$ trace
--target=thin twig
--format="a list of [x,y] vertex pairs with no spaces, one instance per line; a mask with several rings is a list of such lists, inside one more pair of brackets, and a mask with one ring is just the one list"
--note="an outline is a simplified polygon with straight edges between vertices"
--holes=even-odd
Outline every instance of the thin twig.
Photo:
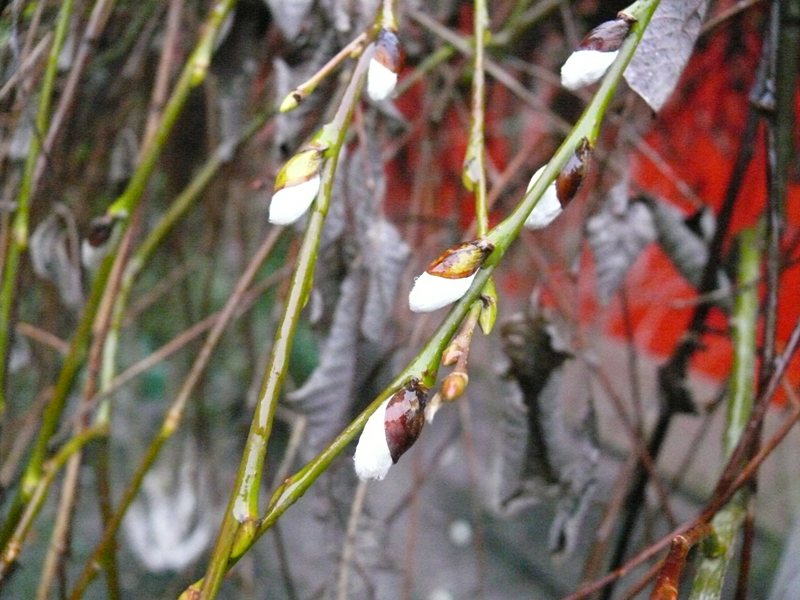
[[177,64],[183,8],[183,0],[170,0],[167,10],[166,27],[163,36],[162,48],[156,73],[154,85],[150,100],[145,131],[142,139],[141,148],[147,148],[150,144],[162,118],[162,114],[168,96],[170,80]]
[[620,421],[623,425],[640,462],[646,471],[650,481],[653,485],[665,516],[672,527],[676,524],[674,513],[670,507],[669,496],[657,471],[653,458],[647,445],[642,438],[640,433],[635,424],[631,422],[626,410],[622,399],[614,388],[607,374],[600,369],[595,359],[589,355],[582,354],[583,361],[598,380],[606,394],[611,400]]
[[350,565],[354,558],[355,554],[356,538],[358,531],[359,523],[359,519],[363,510],[368,485],[366,481],[359,481],[353,499],[349,516],[339,564],[339,572],[337,586],[337,596],[338,600],[347,600],[350,596],[350,585],[349,581]]
[[741,12],[760,3],[765,0],[740,0],[735,5],[731,6],[710,18],[704,23],[699,34],[705,35],[720,25],[729,20]]
[[20,321],[15,324],[15,330],[17,334],[24,336],[54,350],[61,355],[66,355],[69,350],[69,344],[52,333],[36,326],[30,323]]
[[[214,326],[222,316],[221,310],[206,317],[179,334],[159,348],[130,366],[118,375],[94,397],[93,401],[97,402],[108,397],[135,378],[181,349]],[[238,318],[251,309],[262,295],[276,284],[289,276],[291,270],[287,267],[283,267],[274,273],[266,277],[246,292],[233,318]]]
[[751,441],[756,425],[765,416],[760,407],[768,406],[800,344],[800,319],[798,319],[783,352],[776,362],[776,367],[768,385],[760,394],[747,427],[729,461],[729,465],[723,472],[711,498],[699,516],[690,522],[681,525],[640,552],[624,564],[597,580],[583,585],[575,592],[567,596],[562,600],[583,600],[595,594],[654,556],[670,544],[673,538],[701,523],[708,522],[720,508],[726,504],[740,488],[748,483],[763,463],[794,427],[800,417],[800,406],[794,407],[781,426],[750,461],[741,470],[731,466],[739,463]]
[[54,112],[42,146],[42,152],[37,162],[33,178],[33,189],[35,190],[47,165],[48,160],[62,131],[63,127],[72,111],[82,77],[85,70],[94,54],[98,42],[113,10],[116,0],[96,0],[91,13],[70,71],[63,89],[60,94],[58,104]]
[[651,600],[677,600],[679,587],[688,552],[691,547],[713,533],[713,528],[706,523],[700,523],[685,532],[677,535],[671,540],[670,551],[663,562],[657,579],[650,597]]
[[[192,89],[201,84],[208,72],[214,39],[236,0],[216,0],[207,17],[194,50],[187,61],[165,109],[161,124],[151,144],[144,151],[140,162],[124,192],[106,211],[111,220],[121,221],[117,226],[124,230],[128,219],[140,202],[155,166]],[[116,249],[112,248],[95,275],[90,294],[71,342],[69,352],[63,363],[53,395],[45,411],[39,433],[30,456],[20,486],[8,512],[0,538],[0,545],[4,545],[19,519],[41,475],[42,466],[45,460],[48,442],[58,426],[67,398],[83,360],[91,332],[91,326],[107,283]],[[12,294],[19,252],[13,257],[8,254],[2,292],[0,290],[0,394],[3,390],[8,336],[8,324]],[[20,240],[27,240],[27,209],[19,208],[15,222],[15,242],[11,247],[16,248]],[[73,0],[66,0],[62,5],[62,11],[68,11]],[[31,169],[36,153],[30,153]],[[54,49],[60,46],[54,42]],[[27,196],[21,192],[20,198]]]
[[7,370],[8,361],[7,356],[11,330],[12,312],[16,296],[18,271],[21,255],[27,248],[30,225],[29,221],[34,189],[33,182],[34,169],[40,153],[42,136],[47,129],[50,116],[50,110],[57,73],[58,59],[66,37],[68,25],[72,14],[73,0],[65,0],[61,4],[57,18],[55,32],[39,94],[35,122],[24,166],[11,233],[11,238],[3,266],[2,283],[0,287],[0,417],[4,413],[6,404]]
[[33,51],[24,59],[17,69],[6,81],[0,89],[0,102],[2,102],[5,98],[18,83],[19,80],[25,78],[30,70],[37,65],[43,55],[49,48],[53,37],[52,32],[47,32],[37,44]]
[[104,556],[113,540],[127,510],[137,493],[144,477],[159,454],[162,447],[179,427],[187,404],[194,389],[211,356],[212,352],[233,316],[258,270],[269,255],[282,232],[281,228],[275,228],[269,234],[253,256],[246,269],[237,282],[220,316],[209,333],[189,372],[168,411],[158,434],[151,443],[142,461],[117,508],[115,514],[106,527],[100,541],[85,564],[79,579],[70,595],[71,600],[78,600],[98,573],[100,559]]

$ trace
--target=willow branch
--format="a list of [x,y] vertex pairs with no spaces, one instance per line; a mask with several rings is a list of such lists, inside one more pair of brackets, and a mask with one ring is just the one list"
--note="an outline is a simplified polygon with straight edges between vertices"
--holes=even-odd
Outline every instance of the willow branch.
[[[741,437],[752,412],[753,400],[755,389],[756,357],[756,333],[759,303],[757,282],[760,274],[761,254],[758,229],[750,229],[743,232],[740,238],[740,258],[737,280],[737,293],[732,319],[734,354],[727,413],[727,423],[723,438],[723,450],[726,457],[730,455]],[[699,564],[692,587],[691,600],[710,600],[721,597],[725,574],[733,555],[736,536],[745,517],[747,498],[744,490],[713,517],[712,522],[721,550],[717,556],[704,558]]]
[[[627,12],[636,20],[630,34],[621,47],[616,61],[609,69],[595,96],[573,129],[553,156],[540,177],[509,216],[489,232],[486,237],[496,247],[476,276],[470,289],[453,308],[428,342],[412,360],[342,432],[318,455],[284,482],[272,495],[265,516],[255,526],[253,534],[239,539],[236,551],[225,564],[216,567],[214,575],[218,580],[258,538],[266,532],[290,506],[300,498],[333,461],[355,438],[375,410],[401,386],[414,377],[430,388],[435,381],[442,353],[485,286],[495,268],[519,233],[526,219],[545,190],[585,138],[593,143],[597,138],[605,112],[628,64],[658,4],[658,0],[641,0],[628,7]],[[214,595],[202,595],[205,581],[200,579],[183,592],[181,599],[210,598]],[[284,346],[285,314],[276,339]],[[226,522],[235,520],[232,515],[235,499],[231,499],[226,514]],[[235,535],[235,523],[229,526],[233,531],[223,531],[220,535]],[[314,223],[316,210],[311,219],[309,230]],[[304,264],[301,250],[301,259],[297,268]],[[239,481],[244,476],[240,466]],[[291,303],[287,303],[287,311],[292,309]],[[266,391],[273,391],[274,387],[267,386]],[[281,372],[275,372],[275,377],[282,376]],[[253,468],[251,477],[257,473]]]
[[47,130],[50,116],[50,109],[58,66],[58,58],[64,43],[73,7],[73,0],[65,0],[61,5],[57,19],[55,32],[39,94],[39,102],[32,135],[25,162],[17,202],[17,207],[12,226],[12,233],[3,271],[2,287],[0,291],[0,417],[5,412],[6,398],[8,349],[11,333],[11,316],[16,296],[18,268],[21,254],[27,247],[28,242],[30,213],[33,190],[34,171],[41,149],[41,138]]
[[300,313],[308,299],[318,247],[332,192],[333,179],[352,115],[360,96],[367,65],[372,53],[368,50],[360,58],[332,122],[324,126],[319,135],[319,141],[327,147],[320,191],[311,211],[285,304],[267,365],[239,470],[208,567],[199,598],[205,600],[215,597],[236,543],[245,548],[251,545],[257,530],[259,518],[258,497],[263,474],[264,463],[275,411],[286,372]]
[[107,427],[91,427],[74,437],[68,442],[50,459],[43,466],[43,473],[31,495],[31,499],[17,524],[13,533],[0,558],[0,583],[9,571],[21,551],[22,546],[33,523],[46,498],[55,477],[70,457],[87,443],[92,440],[107,434]]
[[[8,513],[0,539],[0,545],[4,544],[17,522],[40,478],[47,451],[47,444],[58,426],[68,394],[83,360],[91,333],[91,326],[105,290],[117,248],[112,248],[96,274],[87,303],[84,308],[67,356],[60,372],[53,395],[44,412],[41,427],[15,498]],[[125,191],[107,210],[108,216],[121,221],[118,226],[124,231],[127,225],[128,217],[139,203],[157,161],[187,100],[190,91],[204,80],[209,67],[214,40],[225,18],[237,0],[216,0],[203,26],[197,45],[185,65],[181,76],[171,96],[158,129],[144,152],[141,160]],[[0,359],[5,359],[8,321],[4,306],[13,299],[3,291],[0,295]],[[27,238],[27,216],[20,218],[21,210],[17,217],[20,227],[15,227],[14,239],[21,240],[23,232]],[[0,388],[3,381],[4,367],[0,366]],[[71,4],[72,0],[66,0],[61,9]],[[4,287],[10,281],[6,273]],[[13,267],[10,259],[6,269]]]
[[157,436],[151,443],[143,459],[116,510],[106,527],[101,539],[87,562],[70,596],[74,600],[82,597],[88,586],[98,573],[101,565],[101,560],[113,542],[124,515],[137,494],[145,476],[158,456],[162,447],[172,436],[180,425],[187,404],[211,356],[212,352],[235,313],[243,296],[260,268],[269,255],[282,232],[282,229],[273,229],[265,239],[250,261],[236,285],[219,317],[207,337],[182,386],[167,413]]

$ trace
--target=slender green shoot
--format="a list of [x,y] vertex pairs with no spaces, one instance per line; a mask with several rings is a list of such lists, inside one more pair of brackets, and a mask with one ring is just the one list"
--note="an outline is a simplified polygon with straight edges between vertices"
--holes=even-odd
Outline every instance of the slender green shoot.
[[50,111],[58,64],[58,58],[64,43],[73,8],[73,0],[65,0],[61,5],[57,21],[55,33],[39,94],[39,101],[33,134],[30,141],[17,200],[17,208],[12,225],[10,242],[3,271],[2,287],[0,291],[0,418],[4,414],[6,405],[7,369],[9,345],[12,329],[11,320],[17,286],[17,276],[20,258],[28,244],[30,212],[33,189],[33,182],[36,164],[41,150],[42,138],[46,134],[50,117]]
[[[761,257],[760,239],[762,228],[756,227],[743,231],[739,239],[740,254],[737,277],[737,293],[731,320],[734,351],[732,372],[727,410],[727,425],[723,435],[723,450],[725,459],[731,455],[748,423],[752,412],[755,389],[757,330],[759,307],[758,281],[760,277]],[[711,600],[721,598],[725,575],[734,552],[736,537],[746,516],[747,490],[740,490],[725,507],[716,513],[711,522],[718,540],[717,551],[701,560],[694,578],[690,600]]]
[[368,62],[371,58],[371,51],[361,55],[332,123],[323,127],[316,140],[326,149],[321,188],[310,215],[282,316],[280,320],[245,447],[243,457],[210,561],[199,597],[205,599],[215,598],[230,557],[239,553],[238,548],[251,546],[257,532],[259,519],[258,500],[267,448],[274,416],[287,367],[300,314],[308,299],[312,283],[313,271],[322,230],[330,201],[334,176],[341,151],[355,107],[359,100]]

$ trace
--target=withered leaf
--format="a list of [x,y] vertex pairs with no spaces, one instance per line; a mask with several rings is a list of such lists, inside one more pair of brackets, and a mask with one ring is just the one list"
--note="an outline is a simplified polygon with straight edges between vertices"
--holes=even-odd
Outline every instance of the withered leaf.
[[369,257],[366,263],[368,278],[366,296],[361,324],[362,335],[374,342],[379,342],[385,335],[387,321],[395,304],[400,280],[411,254],[408,245],[403,241],[394,225],[383,219],[378,219],[366,233],[362,255]]
[[[665,253],[676,268],[695,288],[699,290],[708,256],[708,248],[706,239],[701,232],[697,232],[685,219],[681,211],[666,202],[648,198],[642,198],[651,212],[659,243]],[[717,275],[717,289],[721,294],[723,306],[730,306],[729,292],[731,287],[730,279],[724,271],[719,269]]]
[[38,276],[55,284],[64,305],[71,309],[78,309],[83,301],[83,295],[76,227],[67,208],[59,204],[55,211],[51,213],[36,227],[29,240],[31,261],[35,272]]
[[654,111],[659,111],[671,95],[690,56],[708,8],[708,0],[663,0],[656,10],[630,63],[625,71],[624,76],[630,87],[640,95]]
[[265,0],[270,10],[275,21],[285,37],[290,41],[295,39],[299,34],[305,22],[310,9],[313,4],[313,0]]
[[288,400],[297,410],[308,418],[309,445],[313,453],[329,441],[344,424],[352,402],[355,376],[358,333],[363,297],[363,274],[357,271],[348,275],[341,283],[340,294],[333,316],[331,327],[320,351],[320,363],[302,387],[288,394]]
[[505,350],[511,361],[507,394],[503,394],[502,451],[497,493],[498,507],[502,513],[513,514],[546,498],[557,497],[556,514],[549,533],[551,552],[559,556],[568,554],[575,546],[580,526],[594,491],[597,450],[586,427],[579,431],[568,425],[558,400],[565,363],[570,357],[554,325],[544,315],[533,312],[517,314],[501,328]]
[[607,199],[596,214],[589,218],[586,225],[588,242],[593,254],[596,268],[597,286],[598,297],[602,303],[607,303],[616,292],[630,268],[642,252],[657,237],[651,214],[647,207],[637,202],[630,202],[627,193],[627,182],[623,181],[612,188]]

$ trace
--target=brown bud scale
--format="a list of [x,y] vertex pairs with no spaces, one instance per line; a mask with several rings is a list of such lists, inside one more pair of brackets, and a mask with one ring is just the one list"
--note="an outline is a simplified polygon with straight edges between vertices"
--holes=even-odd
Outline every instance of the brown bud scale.
[[477,271],[494,248],[493,244],[483,239],[479,239],[457,245],[448,249],[428,266],[426,270],[429,274],[449,279],[459,279],[471,276]]
[[614,20],[605,22],[592,29],[584,38],[578,46],[578,50],[593,50],[603,52],[613,52],[619,50],[630,30],[632,22],[624,17],[621,17]]
[[592,149],[591,145],[588,140],[584,138],[566,164],[556,179],[556,191],[558,199],[562,207],[566,207],[576,194],[585,176]]
[[412,379],[405,387],[394,394],[387,404],[384,420],[384,424],[387,443],[393,463],[397,462],[401,455],[411,447],[418,437],[424,424],[424,411],[427,401],[426,390],[417,379]]
[[442,396],[445,401],[451,402],[462,396],[465,391],[468,384],[469,378],[467,373],[462,371],[454,371],[446,376],[442,384]]
[[324,148],[311,145],[309,145],[290,157],[281,169],[276,177],[274,189],[277,191],[285,187],[299,184],[309,180],[318,175],[321,168],[324,155]]
[[399,73],[404,63],[404,53],[399,38],[396,33],[390,29],[382,28],[378,34],[375,43],[375,51],[374,58],[382,65],[394,73]]
[[111,215],[103,215],[93,219],[90,224],[87,239],[89,245],[95,248],[102,246],[108,241],[112,234],[115,220]]

